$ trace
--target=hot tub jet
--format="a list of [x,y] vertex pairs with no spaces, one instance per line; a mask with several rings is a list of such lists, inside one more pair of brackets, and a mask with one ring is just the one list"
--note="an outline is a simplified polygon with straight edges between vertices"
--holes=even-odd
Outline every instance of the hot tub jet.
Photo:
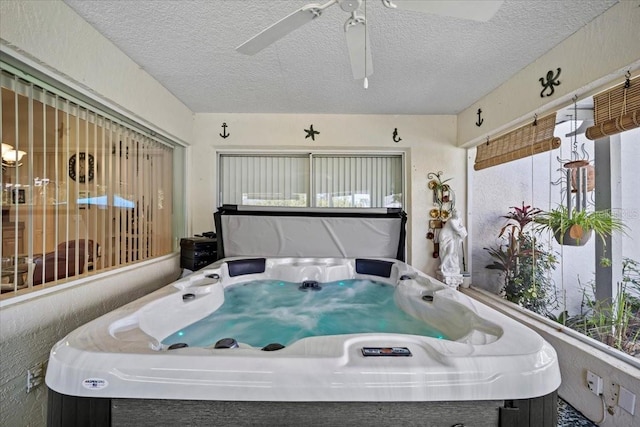
[[303,291],[307,291],[311,290],[314,291],[318,291],[322,289],[322,288],[317,281],[307,280],[309,281],[303,281],[299,288],[299,290]]

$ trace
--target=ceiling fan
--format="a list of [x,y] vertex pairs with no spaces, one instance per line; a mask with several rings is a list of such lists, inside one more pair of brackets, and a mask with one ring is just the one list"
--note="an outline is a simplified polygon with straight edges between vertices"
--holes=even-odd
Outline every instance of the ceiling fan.
[[[331,0],[324,4],[309,4],[304,6],[267,28],[236,48],[238,52],[249,55],[254,55],[303,25],[321,16],[326,9],[336,4],[340,6],[342,10],[351,14],[344,25],[348,50],[354,79],[365,79],[365,89],[367,85],[367,77],[373,73],[373,66],[367,31],[366,12],[366,0]],[[381,0],[384,6],[391,9],[403,9],[448,16],[478,21],[488,21],[499,9],[503,1],[493,0]],[[364,12],[361,10],[364,4]]]

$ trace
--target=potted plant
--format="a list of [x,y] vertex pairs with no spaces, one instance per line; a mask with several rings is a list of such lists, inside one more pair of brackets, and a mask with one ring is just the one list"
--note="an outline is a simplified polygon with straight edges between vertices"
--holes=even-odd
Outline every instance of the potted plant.
[[555,269],[557,262],[555,255],[545,247],[544,242],[538,239],[534,221],[541,211],[523,203],[521,207],[514,206],[504,217],[507,221],[498,234],[501,243],[493,247],[484,248],[492,258],[492,263],[485,266],[488,269],[501,271],[503,282],[499,293],[508,300],[537,313],[548,316],[556,306],[555,293],[555,287],[550,272]]
[[541,212],[536,216],[534,220],[538,225],[540,229],[550,229],[558,242],[563,245],[576,246],[581,246],[585,245],[593,233],[599,236],[604,243],[607,236],[609,236],[615,231],[624,231],[625,227],[622,220],[612,214],[610,210],[588,211],[584,210],[578,211],[573,208],[570,212],[564,205],[547,212]]

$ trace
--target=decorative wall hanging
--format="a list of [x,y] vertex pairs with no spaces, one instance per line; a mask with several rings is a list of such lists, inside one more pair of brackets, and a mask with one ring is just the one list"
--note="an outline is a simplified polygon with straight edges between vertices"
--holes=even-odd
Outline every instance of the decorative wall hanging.
[[315,131],[313,128],[313,124],[311,124],[309,129],[304,129],[304,130],[307,134],[305,137],[305,139],[311,137],[312,140],[315,141],[315,135],[319,135],[320,133],[319,131]]
[[436,173],[430,172],[426,175],[429,180],[428,184],[428,188],[432,193],[434,207],[429,212],[429,226],[426,238],[433,241],[434,247],[432,254],[434,258],[439,258],[439,237],[440,231],[446,221],[451,215],[454,206],[455,200],[453,192],[447,183],[451,178],[442,181],[443,172],[440,171]]
[[553,70],[548,71],[546,77],[546,82],[544,78],[540,78],[539,80],[543,88],[540,94],[541,98],[545,96],[545,90],[546,92],[548,88],[550,92],[546,94],[547,97],[552,96],[555,90],[554,87],[559,85],[562,83],[558,79],[561,72],[561,68],[557,68],[556,74],[554,76]]
[[[443,171],[435,173],[430,172],[427,176],[430,180],[427,185],[432,194],[434,207],[429,212],[429,227],[426,238],[433,241],[434,248],[432,254],[433,258],[439,258],[440,266],[437,272],[437,278],[450,287],[455,289],[463,283],[462,269],[466,268],[463,255],[461,250],[462,240],[466,237],[467,232],[455,210],[455,196],[453,191],[447,183],[450,179],[442,180]],[[462,263],[459,262],[462,257]]]
[[394,128],[393,137],[393,141],[396,143],[400,142],[403,139],[398,136],[398,132],[397,128]]
[[608,90],[594,96],[594,125],[590,127],[586,130],[586,137],[591,140],[599,139],[625,131],[640,127],[640,76],[630,79],[631,75],[628,71],[625,76],[625,82],[619,84]]
[[80,183],[84,183],[88,181],[92,181],[94,179],[95,169],[94,155],[81,152],[78,155],[74,154],[69,158],[69,175],[71,179]]
[[227,133],[227,129],[226,131],[227,126],[226,122],[223,122],[222,126],[223,130],[223,132],[219,134],[224,140],[230,136],[230,133]]
[[478,118],[478,119],[475,124],[479,127],[483,124],[484,120],[484,119],[481,118],[482,110],[479,108],[477,112]]
[[26,190],[24,189],[13,188],[11,192],[11,198],[12,204],[25,204],[26,202]]

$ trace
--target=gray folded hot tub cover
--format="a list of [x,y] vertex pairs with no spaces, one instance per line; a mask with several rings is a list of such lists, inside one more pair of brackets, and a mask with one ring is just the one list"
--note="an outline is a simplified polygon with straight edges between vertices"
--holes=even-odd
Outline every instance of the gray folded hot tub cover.
[[334,257],[357,258],[393,258],[405,261],[406,214],[398,208],[382,209],[338,209],[262,208],[240,207],[233,205],[223,205],[214,215],[217,236],[218,258],[242,256],[277,257]]

